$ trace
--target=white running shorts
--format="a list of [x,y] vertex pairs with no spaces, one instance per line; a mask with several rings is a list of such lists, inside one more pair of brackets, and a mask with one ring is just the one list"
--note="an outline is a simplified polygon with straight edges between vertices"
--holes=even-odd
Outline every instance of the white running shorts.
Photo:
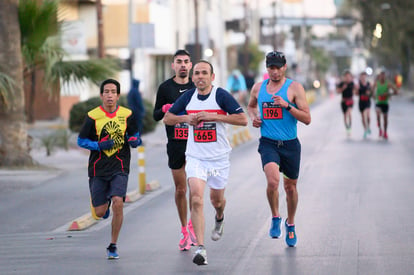
[[229,158],[228,157],[218,160],[201,160],[187,156],[186,161],[185,170],[187,175],[187,179],[192,178],[197,178],[205,181],[210,188],[219,190],[225,188],[227,184],[230,166]]

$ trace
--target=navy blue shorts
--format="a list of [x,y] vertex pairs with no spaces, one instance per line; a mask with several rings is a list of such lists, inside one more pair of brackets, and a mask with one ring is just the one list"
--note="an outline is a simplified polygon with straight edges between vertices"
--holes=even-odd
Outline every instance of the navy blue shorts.
[[89,185],[92,202],[92,206],[96,207],[107,203],[109,199],[115,196],[123,197],[125,202],[126,192],[127,192],[128,174],[124,173],[119,173],[112,176],[104,177],[93,177],[89,178]]
[[279,171],[283,173],[287,178],[292,179],[297,179],[299,175],[300,162],[301,150],[301,144],[297,138],[292,140],[283,141],[273,140],[262,136],[259,140],[259,144],[258,151],[261,155],[262,165],[263,169],[267,163],[273,162],[279,165]]

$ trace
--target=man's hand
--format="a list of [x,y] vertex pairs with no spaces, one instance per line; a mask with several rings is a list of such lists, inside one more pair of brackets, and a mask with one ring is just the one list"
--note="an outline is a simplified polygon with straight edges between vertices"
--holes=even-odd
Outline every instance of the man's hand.
[[187,116],[190,118],[189,119],[188,124],[189,124],[193,126],[195,126],[199,124],[199,121],[196,114],[191,114]]
[[260,128],[262,123],[262,122],[261,118],[257,115],[252,119],[252,123],[253,127],[258,128]]
[[142,142],[141,138],[134,136],[133,136],[129,138],[128,141],[128,142],[132,148],[135,148],[142,144]]
[[216,118],[214,118],[215,114],[203,111],[196,114],[196,115],[198,122],[212,121]]
[[114,141],[111,139],[109,139],[109,135],[108,135],[103,138],[102,138],[100,142],[98,142],[98,145],[101,151],[106,150],[107,150],[111,149],[114,145]]
[[280,96],[275,95],[271,97],[273,98],[271,99],[273,99],[275,104],[280,106],[281,107],[286,108],[288,107],[288,103]]
[[174,105],[172,104],[164,104],[162,107],[162,112],[165,113]]

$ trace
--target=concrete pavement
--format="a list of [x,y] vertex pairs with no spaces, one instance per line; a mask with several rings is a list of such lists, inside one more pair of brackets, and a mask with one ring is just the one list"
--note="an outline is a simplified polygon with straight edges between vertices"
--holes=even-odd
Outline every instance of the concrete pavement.
[[[85,180],[86,166],[60,175],[59,181],[47,180],[31,189],[0,195],[0,216],[4,222],[0,225],[0,240],[4,248],[0,252],[0,265],[4,274],[70,274],[77,273],[104,274],[340,274],[412,274],[414,266],[411,244],[414,240],[414,220],[412,215],[414,190],[411,186],[413,176],[414,152],[413,138],[414,112],[413,103],[399,96],[391,102],[389,142],[377,138],[374,116],[371,125],[374,134],[364,141],[358,109],[354,108],[352,137],[347,138],[343,124],[338,97],[320,104],[312,110],[313,123],[309,126],[300,125],[298,130],[303,152],[299,188],[299,206],[297,216],[298,247],[291,249],[287,248],[283,239],[273,240],[268,237],[270,215],[265,196],[265,183],[255,139],[235,149],[232,154],[229,185],[226,191],[227,200],[225,233],[222,240],[214,242],[209,239],[209,232],[213,225],[214,212],[206,196],[206,243],[209,260],[209,266],[199,267],[191,263],[193,249],[189,252],[178,252],[179,228],[171,180],[164,156],[164,145],[159,144],[148,151],[148,172],[164,178],[161,189],[125,209],[125,221],[119,243],[121,258],[118,262],[107,261],[104,254],[110,232],[110,221],[105,221],[83,232],[69,232],[52,230],[64,224],[41,226],[30,220],[30,216],[72,213],[79,211],[76,204],[80,201],[84,203],[80,209],[82,214],[88,205],[87,189]],[[281,187],[281,213],[286,217],[285,196]],[[66,192],[55,192],[51,185],[63,188]],[[12,219],[11,214],[18,216],[19,220]],[[252,131],[252,135],[257,137],[258,131]],[[60,203],[65,211],[58,211]],[[19,199],[25,207],[19,207]],[[50,209],[56,209],[55,213],[50,213]],[[158,168],[151,170],[152,165]]]

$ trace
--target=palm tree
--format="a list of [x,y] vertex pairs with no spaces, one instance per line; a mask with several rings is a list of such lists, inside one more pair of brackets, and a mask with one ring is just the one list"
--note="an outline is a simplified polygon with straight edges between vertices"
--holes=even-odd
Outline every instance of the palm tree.
[[23,66],[21,50],[18,10],[18,0],[5,0],[0,2],[0,166],[31,165],[32,161],[28,152],[27,139],[27,126],[24,116]]
[[[23,1],[13,0],[0,1],[1,14],[6,11],[1,6],[10,6],[8,10],[15,7],[14,12],[18,12],[16,16],[18,21],[14,24],[7,20],[10,14],[0,16],[0,45],[6,48],[11,46],[9,37],[3,37],[11,34],[16,35],[19,40],[19,48],[13,43],[13,50],[19,50],[18,57],[14,55],[0,55],[0,106],[9,104],[11,110],[16,110],[6,116],[1,115],[0,122],[2,126],[0,137],[0,166],[11,165],[26,165],[32,163],[28,150],[27,139],[27,125],[24,113],[24,93],[22,94],[23,73],[29,75],[31,89],[28,103],[28,121],[33,123],[33,104],[35,100],[37,75],[40,71],[44,72],[43,82],[45,87],[50,87],[48,92],[52,92],[58,88],[60,80],[64,82],[73,81],[80,83],[87,79],[97,85],[104,79],[114,75],[119,69],[117,62],[109,58],[99,59],[92,59],[84,61],[67,61],[67,55],[60,43],[60,24],[57,20],[58,0],[45,0],[40,2],[36,0],[27,0]],[[11,136],[17,125],[23,125],[18,132],[22,139],[10,139],[6,145],[6,137]],[[23,61],[23,65],[6,66],[7,62],[12,63],[18,58]],[[11,92],[10,86],[14,82],[18,88],[16,92]],[[11,74],[11,68],[19,70],[19,75]],[[7,52],[0,47],[1,54]],[[8,118],[7,123],[1,121]],[[17,29],[12,31],[13,27]]]
[[22,51],[24,63],[24,73],[30,76],[31,84],[31,89],[28,102],[28,123],[34,122],[33,106],[36,95],[36,82],[39,71],[43,70],[45,74],[44,81],[48,86],[57,89],[60,79],[64,82],[72,80],[76,82],[80,82],[86,79],[93,82],[98,83],[110,75],[114,75],[118,67],[116,63],[110,59],[93,59],[85,61],[68,61],[63,59],[68,56],[61,46],[61,22],[57,22],[58,0],[45,0],[40,4],[35,0],[20,1],[19,10],[19,17],[22,42]]

